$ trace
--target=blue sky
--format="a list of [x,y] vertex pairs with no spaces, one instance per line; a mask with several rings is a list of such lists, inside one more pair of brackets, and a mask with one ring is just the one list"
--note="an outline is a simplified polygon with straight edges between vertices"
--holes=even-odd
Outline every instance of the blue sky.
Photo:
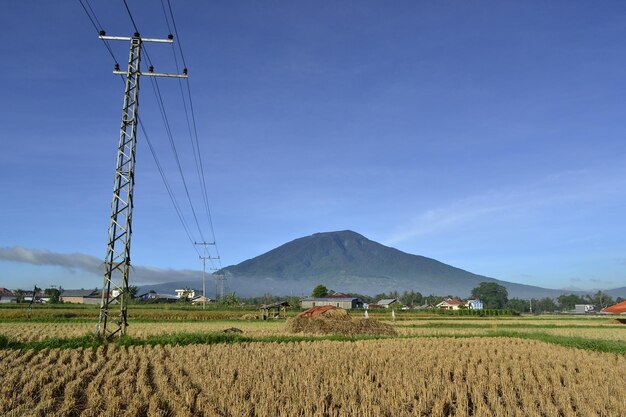
[[[622,221],[626,206],[625,73],[626,3],[615,1],[494,2],[350,1],[232,1],[186,2],[172,1],[189,71],[213,219],[223,266],[238,263],[295,238],[322,231],[351,229],[382,243],[475,272],[505,280],[554,288],[612,288],[626,285],[626,222]],[[104,257],[122,94],[120,81],[111,74],[112,59],[97,38],[78,1],[53,2],[5,0],[0,20],[3,29],[0,108],[1,139],[0,286],[21,287],[56,285],[72,288],[102,285],[93,263]],[[145,141],[139,134],[132,259],[143,281],[188,278],[202,267],[177,218]],[[202,229],[208,234],[177,80],[159,80]],[[187,218],[192,221],[150,83],[142,80],[140,113]],[[165,37],[168,32],[159,0],[129,2],[143,36]],[[126,36],[134,32],[121,1],[90,0],[108,34]],[[147,45],[157,71],[175,72],[170,46]],[[128,45],[111,44],[123,67]]]

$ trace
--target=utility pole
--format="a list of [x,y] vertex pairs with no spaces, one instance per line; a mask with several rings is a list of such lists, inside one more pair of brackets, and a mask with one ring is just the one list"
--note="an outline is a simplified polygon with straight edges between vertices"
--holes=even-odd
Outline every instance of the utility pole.
[[[99,319],[96,331],[100,339],[110,339],[116,335],[120,336],[125,335],[127,325],[127,307],[129,296],[129,274],[131,262],[130,251],[132,228],[133,195],[136,146],[136,134],[138,119],[139,80],[141,75],[150,76],[187,78],[187,71],[186,67],[182,74],[171,74],[155,73],[151,65],[149,71],[142,73],[140,68],[142,44],[146,42],[165,43],[173,43],[173,35],[168,35],[168,39],[141,38],[136,31],[133,37],[122,37],[106,36],[105,32],[101,30],[99,38],[105,41],[129,41],[130,48],[127,71],[121,71],[117,63],[113,73],[126,76],[120,131],[116,161],[116,169],[109,227],[107,251],[104,263],[105,268]],[[120,311],[117,319],[110,318],[110,306],[115,303],[119,303]]]
[[223,275],[216,275],[216,279],[220,282],[220,298],[223,302],[224,298],[224,287],[225,287],[224,283],[226,279],[225,275],[221,274]]
[[[226,278],[224,274],[219,275],[215,275],[213,272],[213,277],[214,275],[216,290],[215,288],[216,299],[219,297],[219,299],[223,301],[224,299],[224,293],[225,287],[224,283],[226,279]],[[212,271],[216,272],[219,269],[212,268]],[[218,286],[219,288],[219,294],[220,294],[218,297]]]
[[194,246],[195,245],[203,246],[203,254],[199,257],[202,261],[203,265],[202,284],[203,285],[202,289],[203,293],[203,309],[205,309],[206,297],[206,283],[205,279],[206,269],[206,260],[219,259],[219,257],[212,257],[207,254],[207,245],[215,245],[215,242],[211,242],[209,243],[204,241],[202,242],[194,242]]

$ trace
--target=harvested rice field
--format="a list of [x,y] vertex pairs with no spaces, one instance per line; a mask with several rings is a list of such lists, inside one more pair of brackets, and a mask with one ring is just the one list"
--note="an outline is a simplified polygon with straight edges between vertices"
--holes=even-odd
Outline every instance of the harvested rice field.
[[[395,322],[389,314],[377,314],[366,320],[361,313],[330,312],[305,320],[293,316],[288,320],[235,320],[233,312],[172,311],[149,315],[156,310],[139,311],[141,319],[131,320],[126,342],[102,345],[86,335],[93,334],[95,323],[88,308],[75,315],[42,310],[28,320],[22,316],[6,317],[0,308],[0,416],[400,416],[626,416],[626,326],[606,317],[529,316],[517,317],[415,317],[399,315]],[[243,333],[223,334],[223,330],[235,327]],[[328,336],[331,331],[342,337]]]
[[[392,326],[400,336],[474,336],[487,335],[495,331],[536,334],[540,333],[557,336],[578,337],[597,340],[626,341],[626,325],[616,323],[609,318],[605,318],[590,320],[585,318],[575,319],[550,319],[502,318],[494,319],[486,318],[481,320],[473,319],[448,318],[444,320],[424,319],[401,320],[394,322],[387,320],[382,321]],[[284,320],[203,320],[191,321],[131,322],[127,333],[132,337],[142,338],[174,333],[218,332],[231,327],[239,328],[247,335],[253,337],[282,336],[290,334]],[[82,321],[66,320],[57,322],[0,321],[0,334],[19,341],[44,340],[48,338],[71,337],[83,336],[95,330],[95,321]]]
[[[270,321],[266,322],[256,321],[225,321],[217,320],[215,321],[166,322],[131,323],[127,330],[129,336],[140,338],[175,333],[217,332],[232,327],[236,327],[240,329],[247,335],[256,337],[284,335],[285,321]],[[13,339],[21,341],[42,340],[50,338],[73,337],[80,337],[95,331],[95,322],[68,322],[48,323],[0,322],[0,335],[5,335]]]
[[626,416],[626,356],[561,347],[537,341],[508,338],[426,339],[393,339],[346,342],[253,343],[179,346],[143,346],[31,351],[0,350],[0,381],[0,416],[100,416],[104,415],[153,416],[545,416]]

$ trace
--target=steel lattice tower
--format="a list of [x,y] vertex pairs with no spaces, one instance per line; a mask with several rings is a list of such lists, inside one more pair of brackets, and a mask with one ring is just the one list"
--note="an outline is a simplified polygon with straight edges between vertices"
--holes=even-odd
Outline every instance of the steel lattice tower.
[[[182,75],[154,73],[152,66],[148,73],[141,73],[140,67],[142,42],[156,42],[173,43],[173,36],[169,34],[168,39],[151,39],[141,38],[137,32],[132,38],[106,36],[102,32],[99,39],[108,40],[121,40],[130,42],[130,50],[127,71],[120,71],[118,65],[112,73],[126,76],[121,123],[116,162],[116,169],[109,227],[107,251],[104,263],[105,268],[99,319],[96,331],[99,336],[107,339],[125,334],[127,325],[127,308],[129,295],[129,275],[131,263],[130,249],[132,230],[133,195],[136,152],[136,135],[138,119],[139,80],[141,75],[186,78],[187,69]],[[119,315],[115,318],[110,314],[112,304],[119,304]]]

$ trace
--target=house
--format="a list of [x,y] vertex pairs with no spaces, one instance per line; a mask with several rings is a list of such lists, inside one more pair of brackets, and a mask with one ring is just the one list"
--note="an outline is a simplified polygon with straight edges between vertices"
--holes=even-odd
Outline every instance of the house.
[[17,295],[13,292],[10,290],[6,288],[0,288],[0,304],[14,303],[17,302]]
[[344,309],[348,309],[363,308],[363,301],[357,298],[353,297],[347,297],[343,298],[337,297],[325,297],[321,298],[306,298],[301,300],[301,309],[308,309],[319,306],[332,306],[339,307]]
[[101,292],[98,290],[87,290],[81,289],[79,290],[63,290],[60,296],[60,300],[65,303],[88,304],[100,304],[101,300]]
[[185,295],[187,299],[193,299],[197,297],[202,295],[202,291],[201,290],[189,289],[177,289],[175,290],[176,294],[176,297],[180,299],[184,297]]
[[397,299],[393,298],[395,299],[385,299],[379,300],[376,304],[383,307],[384,308],[389,308],[390,306],[392,307],[400,304],[400,303]]
[[38,289],[37,292],[29,291],[24,291],[23,297],[23,301],[29,303],[43,303],[47,302],[47,299],[43,297],[43,292]]
[[625,314],[626,312],[626,300],[608,307],[602,309],[601,312],[604,313],[621,314]]
[[466,300],[468,301],[464,304],[466,305],[468,309],[475,310],[481,310],[484,308],[483,304],[481,300],[476,299],[474,300]]
[[441,309],[456,310],[460,309],[464,304],[463,302],[457,299],[453,299],[449,298],[449,299],[443,301],[436,305],[436,307]]
[[574,309],[574,313],[579,314],[591,313],[594,312],[595,307],[591,304],[576,304]]
[[158,303],[166,303],[175,302],[180,299],[175,295],[165,294],[159,294],[154,291],[149,292],[135,297],[140,300],[149,302]]
[[352,297],[348,294],[343,293],[339,292],[333,292],[333,293],[328,295],[326,298],[350,298]]
[[195,304],[210,303],[214,301],[208,297],[205,297],[201,295],[198,296],[192,299],[192,304]]

